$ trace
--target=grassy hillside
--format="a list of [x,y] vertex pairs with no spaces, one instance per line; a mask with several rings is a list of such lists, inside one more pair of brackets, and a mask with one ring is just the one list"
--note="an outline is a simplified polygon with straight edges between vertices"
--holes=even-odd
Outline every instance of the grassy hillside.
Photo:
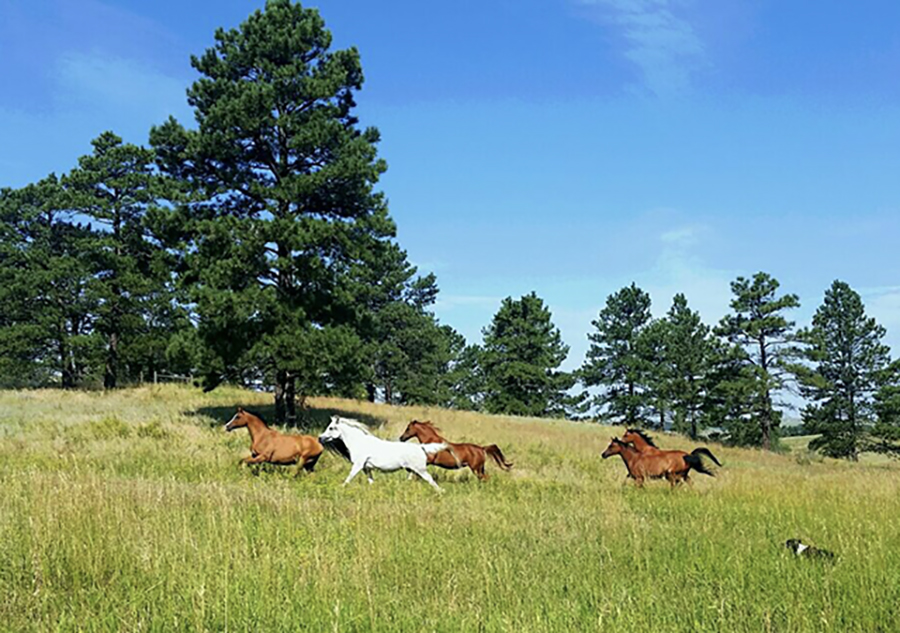
[[[849,464],[711,446],[725,466],[716,479],[695,475],[693,487],[672,491],[661,481],[639,490],[626,483],[621,461],[599,459],[614,429],[582,424],[521,419],[323,399],[312,400],[315,433],[334,410],[360,418],[386,437],[398,437],[409,418],[432,419],[453,439],[499,444],[516,467],[508,474],[489,466],[492,479],[483,485],[468,473],[436,471],[444,496],[402,474],[378,475],[372,487],[361,476],[347,488],[339,487],[350,466],[328,453],[315,474],[294,476],[294,469],[264,468],[257,472],[237,464],[250,445],[245,430],[226,435],[221,427],[239,403],[270,415],[269,396],[225,389],[206,395],[191,389],[165,386],[112,393],[0,392],[0,629],[19,631],[662,631],[900,631],[900,470],[893,464]],[[840,554],[834,566],[792,558],[780,543],[797,536]],[[689,444],[674,436],[661,436],[662,447],[686,448]]]

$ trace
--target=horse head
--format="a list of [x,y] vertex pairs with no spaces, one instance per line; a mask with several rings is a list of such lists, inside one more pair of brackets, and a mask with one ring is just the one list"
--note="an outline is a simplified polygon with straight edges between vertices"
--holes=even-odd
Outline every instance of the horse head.
[[320,442],[327,443],[339,439],[342,435],[342,430],[340,424],[341,419],[337,416],[331,416],[329,425],[328,426],[319,437]]
[[416,420],[412,420],[414,421],[409,422],[406,428],[402,434],[399,438],[399,440],[404,442],[417,436],[418,426],[421,424]]
[[612,437],[609,445],[601,455],[603,459],[607,458],[614,455],[621,454],[623,450],[623,442],[616,437]]
[[235,429],[247,426],[249,422],[250,414],[241,407],[237,407],[237,411],[224,428],[228,432],[235,430]]

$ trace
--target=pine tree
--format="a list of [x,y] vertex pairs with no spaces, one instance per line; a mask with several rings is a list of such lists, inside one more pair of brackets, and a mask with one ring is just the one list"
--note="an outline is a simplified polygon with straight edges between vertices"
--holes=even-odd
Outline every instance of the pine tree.
[[874,397],[874,409],[876,416],[876,422],[871,432],[868,447],[871,451],[887,454],[893,457],[900,457],[900,360],[896,360],[879,375],[879,387]]
[[665,360],[672,379],[669,388],[675,413],[675,429],[681,431],[686,431],[692,439],[697,439],[699,430],[707,425],[706,412],[709,402],[715,350],[710,328],[703,323],[699,313],[689,308],[685,296],[679,293],[675,296],[667,317],[668,327]]
[[706,408],[707,425],[719,427],[724,430],[724,440],[731,444],[739,446],[759,446],[761,435],[757,412],[758,393],[755,366],[751,363],[747,352],[741,347],[719,339],[713,338]]
[[376,384],[380,386],[386,403],[441,405],[446,405],[450,399],[447,377],[453,357],[453,346],[459,347],[458,334],[448,326],[441,326],[432,314],[419,311],[415,306],[401,302],[395,302],[386,307],[378,316],[379,334],[378,341],[374,348]]
[[766,273],[760,272],[754,275],[752,280],[740,277],[730,284],[734,297],[731,303],[733,314],[724,317],[715,332],[745,350],[744,364],[748,370],[739,373],[739,379],[747,383],[739,388],[736,384],[733,393],[745,392],[752,400],[748,405],[751,415],[747,421],[752,427],[741,432],[741,441],[761,444],[766,450],[771,447],[774,434],[780,424],[781,412],[775,409],[774,395],[784,388],[788,375],[787,367],[796,355],[794,323],[785,318],[784,311],[800,306],[798,297],[793,294],[777,296],[779,282]]
[[483,349],[476,344],[466,345],[464,340],[454,342],[453,349],[459,350],[453,353],[450,369],[445,379],[448,385],[449,395],[447,406],[454,409],[479,411],[483,409],[486,389],[484,371],[482,365]]
[[810,448],[821,451],[829,456],[857,459],[868,432],[875,421],[874,397],[880,385],[881,378],[889,363],[889,348],[881,342],[886,332],[873,318],[867,317],[861,297],[846,283],[836,280],[826,292],[823,303],[814,315],[811,328],[802,332],[799,338],[807,345],[802,354],[811,366],[802,369],[796,368],[802,395],[812,402],[802,412],[804,425],[809,431],[821,435],[810,442]]
[[214,46],[191,62],[201,76],[187,92],[199,129],[188,131],[173,119],[153,130],[150,137],[168,173],[188,183],[203,202],[189,206],[190,254],[186,261],[205,347],[203,372],[208,389],[222,380],[263,379],[274,383],[277,422],[293,417],[294,385],[332,384],[347,390],[365,380],[365,375],[351,376],[348,363],[312,366],[308,359],[352,358],[361,346],[358,325],[364,310],[357,301],[359,281],[396,233],[384,196],[373,189],[387,165],[375,153],[379,135],[375,128],[360,129],[354,113],[354,93],[362,87],[363,77],[357,49],[331,51],[332,38],[318,12],[284,0],[269,0],[264,10],[255,12],[237,29],[216,31]]
[[563,416],[569,400],[566,392],[575,382],[570,374],[560,371],[559,367],[566,357],[569,349],[562,341],[559,330],[553,325],[551,313],[542,300],[533,292],[517,300],[506,298],[489,326],[484,331],[484,345],[480,360],[485,382],[484,408],[487,412],[528,416]]
[[671,332],[671,323],[666,319],[657,319],[650,322],[639,332],[635,345],[635,353],[641,364],[639,371],[645,388],[648,408],[648,426],[663,430],[672,414],[674,400],[672,367],[669,358],[669,347]]
[[75,222],[66,193],[55,176],[51,176],[18,190],[7,189],[0,192],[0,375],[6,387],[58,384],[65,388],[75,387],[90,371],[97,340],[92,336],[93,314],[96,308],[87,291],[92,275],[87,252],[93,236],[88,227]]
[[[146,215],[166,194],[166,179],[156,172],[152,150],[125,143],[113,133],[105,132],[92,142],[94,152],[79,159],[79,165],[63,179],[73,210],[97,223],[103,229],[95,232],[92,252],[94,273],[90,288],[98,303],[95,327],[106,339],[104,386],[110,390],[120,383],[127,358],[126,347],[130,345],[135,356],[147,354],[149,349],[140,350],[139,337],[152,330],[155,338],[159,338],[159,327],[150,323],[154,316],[161,317],[171,306],[167,284],[170,280],[166,252],[151,240]],[[161,363],[162,351],[167,344],[165,340],[157,345],[156,358]],[[161,328],[166,332],[174,325],[170,321]]]
[[646,359],[641,357],[641,349],[638,343],[641,331],[649,325],[651,301],[649,295],[633,283],[606,298],[606,304],[592,324],[597,331],[587,334],[591,344],[579,374],[585,387],[601,387],[604,391],[594,398],[594,406],[603,407],[610,420],[634,427],[642,424],[648,404],[647,384],[648,380]]

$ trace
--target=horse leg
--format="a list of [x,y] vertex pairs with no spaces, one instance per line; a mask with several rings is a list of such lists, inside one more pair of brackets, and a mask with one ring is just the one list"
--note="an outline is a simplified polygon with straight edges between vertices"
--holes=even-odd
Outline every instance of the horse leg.
[[348,485],[353,478],[363,469],[363,463],[358,464],[354,463],[351,468],[351,470],[348,476],[342,485],[344,486]]
[[414,471],[417,475],[428,483],[439,492],[444,492],[437,484],[428,472],[428,471],[423,468],[422,471]]
[[314,472],[314,469],[321,454],[305,460],[304,461],[302,466],[306,471],[311,473]]
[[371,473],[371,469],[365,466],[364,471],[367,477],[368,482],[370,485],[374,483],[374,481]]

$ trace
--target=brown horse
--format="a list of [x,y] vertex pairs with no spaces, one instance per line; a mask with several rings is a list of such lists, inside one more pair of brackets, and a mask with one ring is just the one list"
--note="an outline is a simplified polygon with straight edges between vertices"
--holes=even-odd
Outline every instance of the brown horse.
[[437,432],[441,429],[436,427],[429,421],[420,422],[415,420],[410,422],[399,439],[404,442],[414,437],[418,439],[420,443],[429,443],[444,442],[448,445],[448,449],[427,456],[428,463],[447,469],[458,469],[467,466],[484,482],[488,477],[484,470],[487,454],[491,457],[501,469],[508,471],[513,467],[513,463],[508,463],[497,445],[482,446],[469,443],[453,443],[448,441]]
[[627,429],[622,438],[622,442],[631,443],[640,453],[657,455],[676,462],[681,459],[684,463],[679,466],[688,466],[682,479],[689,481],[688,472],[691,467],[701,473],[712,475],[712,473],[703,467],[701,455],[709,457],[716,465],[721,467],[721,463],[717,459],[706,447],[695,448],[691,453],[679,450],[661,450],[655,444],[652,437],[638,429]]
[[259,416],[238,407],[237,412],[225,426],[225,430],[229,432],[242,427],[247,427],[251,438],[251,456],[243,459],[242,462],[248,464],[270,463],[282,465],[298,464],[297,475],[304,469],[311,473],[324,449],[316,437],[304,435],[286,435],[268,427]]
[[630,444],[614,437],[609,445],[602,455],[604,459],[614,455],[620,455],[631,478],[635,479],[636,485],[642,487],[645,479],[653,479],[666,478],[673,487],[682,481],[686,480],[689,470],[693,469],[714,477],[714,473],[706,469],[699,457],[694,460],[686,460],[665,455],[666,451],[660,454],[642,453]]

